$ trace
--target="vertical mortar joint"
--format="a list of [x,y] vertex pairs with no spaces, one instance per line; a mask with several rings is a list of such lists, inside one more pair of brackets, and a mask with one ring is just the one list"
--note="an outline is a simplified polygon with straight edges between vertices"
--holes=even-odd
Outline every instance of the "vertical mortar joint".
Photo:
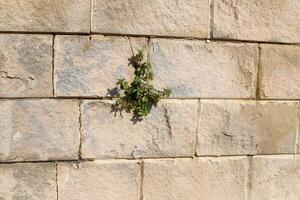
[[139,200],[144,200],[144,193],[143,195],[144,191],[144,174],[145,176],[144,171],[144,160],[143,158],[139,164],[140,164],[140,175],[141,173],[140,181],[139,196]]
[[261,63],[261,47],[259,42],[258,46],[257,55],[257,64],[256,71],[257,69],[256,76],[256,84],[255,99],[258,100],[260,99],[260,83],[261,85],[260,77],[261,73],[260,75],[261,65],[260,67]]
[[80,140],[79,144],[78,157],[79,160],[82,160],[82,142],[83,138],[82,121],[82,110],[81,108],[82,104],[82,100],[79,100],[79,128]]
[[56,174],[56,199],[58,200],[59,199],[58,188],[58,164],[59,163],[55,162]]
[[197,156],[197,152],[198,138],[199,123],[200,119],[201,106],[201,102],[200,99],[198,99],[197,104],[197,109],[196,124],[196,128],[195,132],[194,143],[193,156],[195,157]]

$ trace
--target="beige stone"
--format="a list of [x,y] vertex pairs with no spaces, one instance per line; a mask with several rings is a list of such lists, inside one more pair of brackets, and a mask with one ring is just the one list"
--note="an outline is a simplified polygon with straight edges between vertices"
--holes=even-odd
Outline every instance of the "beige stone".
[[214,38],[221,38],[232,39],[247,40],[264,41],[281,42],[300,43],[300,0],[215,0],[214,3],[213,32]]
[[56,200],[56,170],[55,163],[24,163],[20,164],[0,164],[0,200],[5,200]]
[[111,106],[112,102],[108,101],[84,101],[82,108],[82,120],[83,130],[82,153],[83,158],[127,158],[150,157],[173,157],[192,156],[194,153],[194,139],[196,135],[197,111],[197,100],[163,100],[157,107],[152,109],[151,113],[142,121],[134,123],[131,120],[132,114],[123,113],[123,118],[117,113],[115,116],[111,111]]
[[260,97],[268,99],[277,99],[275,98],[284,99],[299,99],[300,97],[300,47],[296,46],[282,45],[275,45],[268,44],[264,45],[261,45],[260,83]]
[[11,0],[7,1],[5,0],[1,0],[0,5],[0,31],[32,32],[90,32],[90,0],[33,0],[35,1],[27,0]]
[[79,111],[78,102],[75,100],[53,100],[49,99],[31,100],[18,100],[0,100],[0,161],[25,161],[77,159],[78,157],[80,136],[79,131]]
[[[36,35],[0,34],[0,97],[48,97],[52,96],[52,36],[48,35]],[[0,14],[1,12],[1,8],[3,0],[0,4]]]
[[295,141],[298,121],[297,116],[298,102],[288,101],[287,102],[281,101],[239,101],[235,100],[231,101],[219,100],[202,100],[201,105],[200,120],[199,125],[198,140],[197,155],[229,155],[252,154],[273,154],[294,153]]
[[154,84],[159,88],[168,87],[172,88],[172,97],[193,97],[226,98],[251,98],[255,97],[255,89],[257,61],[257,45],[253,44],[249,44],[220,42],[213,42],[181,40],[153,39],[151,45],[149,56],[152,63],[155,75],[154,80]]
[[299,158],[295,159],[293,155],[281,155],[279,156],[267,156],[269,157],[262,156],[254,157],[253,160],[251,175],[251,184],[250,191],[249,200],[294,200],[299,199],[300,193],[299,182],[300,184],[300,162]]
[[55,96],[106,96],[108,92],[108,89],[112,89],[116,84],[118,78],[125,78],[130,80],[133,76],[133,68],[128,66],[128,60],[132,55],[130,41],[134,50],[139,49],[144,49],[147,41],[146,38],[133,38],[129,39],[125,37],[83,36],[57,36],[55,39],[55,72],[54,76],[55,82]]
[[140,184],[141,177],[140,173],[141,171],[137,162],[133,161],[96,161],[94,162],[85,162],[77,164],[75,163],[58,163],[58,195],[60,200],[134,200],[139,200]]
[[191,0],[187,1],[183,0],[151,0],[147,1],[135,0],[121,0],[117,1],[105,0],[94,0],[94,6],[92,24],[92,31],[100,33],[132,34],[137,35],[156,35],[167,36],[190,37],[207,38],[209,33],[209,0]]
[[151,200],[181,200],[185,199],[192,200],[198,200],[202,199],[209,200],[245,200],[247,184],[248,161],[246,157],[236,157],[232,158],[228,157],[222,158],[205,158],[185,159],[159,160],[145,161],[144,170],[144,199]]

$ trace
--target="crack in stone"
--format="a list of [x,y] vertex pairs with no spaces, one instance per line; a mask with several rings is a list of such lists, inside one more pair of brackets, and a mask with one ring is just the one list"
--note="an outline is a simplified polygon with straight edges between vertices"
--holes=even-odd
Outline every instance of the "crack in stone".
[[[0,71],[0,78],[15,80],[17,80],[21,81],[21,83],[27,87],[30,87],[28,83],[28,81],[24,80],[25,79],[18,76],[13,76],[9,75],[9,73],[5,71],[1,70],[3,71]],[[35,80],[33,77],[29,76],[28,77],[31,81]]]
[[23,79],[17,76],[11,76],[7,73],[9,72],[4,71],[0,71],[1,76],[2,78],[15,79],[21,80],[23,83]]
[[168,131],[170,136],[172,136],[172,128],[170,120],[171,115],[171,111],[165,106],[163,104],[164,115],[167,127],[168,127]]

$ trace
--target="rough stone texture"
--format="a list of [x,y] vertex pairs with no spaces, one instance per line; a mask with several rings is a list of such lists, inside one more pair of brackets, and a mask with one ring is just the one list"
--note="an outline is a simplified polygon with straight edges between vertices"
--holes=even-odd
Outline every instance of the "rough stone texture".
[[146,48],[146,38],[133,38],[129,39],[125,37],[83,36],[57,36],[55,39],[55,72],[54,76],[55,82],[55,96],[106,96],[108,92],[108,89],[115,87],[118,78],[124,78],[129,79],[134,76],[132,67],[128,67],[128,60],[132,55],[130,41],[131,41],[133,49],[141,49]]
[[56,200],[56,168],[54,163],[26,163],[22,164],[0,164],[0,200],[5,200]]
[[144,172],[144,199],[151,200],[184,200],[182,199],[195,200],[203,199],[208,200],[245,200],[246,192],[248,164],[247,158],[241,157],[230,158],[205,158],[185,159],[145,161]]
[[58,163],[58,195],[60,200],[81,200],[85,199],[92,200],[138,200],[139,198],[140,173],[141,171],[137,162],[133,161],[97,161],[93,162],[86,162],[78,164],[66,163]]
[[1,0],[0,5],[0,31],[43,32],[90,32],[90,0],[19,0]]
[[300,162],[299,158],[295,159],[294,156],[286,156],[282,155],[280,156],[271,156],[267,157],[263,156],[254,157],[252,167],[251,179],[250,196],[249,200],[294,200],[299,199],[300,193],[299,182],[300,184]]
[[80,139],[79,128],[79,111],[78,102],[75,100],[55,100],[46,99],[42,100],[0,100],[0,161],[24,161],[47,160],[74,159],[78,158],[79,143]]
[[94,0],[94,8],[92,24],[92,32],[126,34],[149,35],[177,36],[182,37],[189,37],[208,38],[209,28],[209,0],[191,0],[187,1],[183,0],[149,0],[151,1],[143,0],[121,0],[117,1],[105,0]]
[[201,102],[197,155],[227,155],[250,154],[266,154],[289,153],[293,153],[294,151],[298,121],[297,116],[298,102],[288,101],[290,102],[252,101],[227,101],[217,100],[213,101],[205,100]]
[[84,101],[82,109],[83,138],[82,147],[82,154],[83,158],[127,158],[150,157],[168,157],[193,156],[194,139],[196,134],[197,114],[197,100],[164,100],[159,104],[157,108],[153,108],[151,112],[146,119],[140,122],[134,124],[131,120],[132,114],[123,113],[123,119],[117,112],[116,116],[112,113],[110,106],[112,102],[106,101]]
[[224,0],[214,0],[214,15],[213,34],[215,38],[237,39],[248,40],[282,42],[291,42],[300,43],[300,0]]
[[159,88],[168,87],[172,88],[172,97],[184,97],[235,98],[249,98],[255,96],[255,83],[257,63],[257,45],[253,44],[230,43],[224,42],[215,42],[207,43],[203,41],[175,40],[159,39],[155,39],[151,41],[151,46],[149,54],[155,74],[154,84]]
[[276,45],[267,44],[265,45],[261,45],[261,49],[260,80],[260,98],[266,98],[277,99],[275,98],[284,99],[299,99],[300,97],[300,47],[296,46]]
[[[0,34],[0,97],[22,97],[26,96],[35,97],[46,97],[52,96],[52,36],[48,35],[26,35],[8,34],[10,35]],[[0,11],[2,4],[5,1],[0,1]]]

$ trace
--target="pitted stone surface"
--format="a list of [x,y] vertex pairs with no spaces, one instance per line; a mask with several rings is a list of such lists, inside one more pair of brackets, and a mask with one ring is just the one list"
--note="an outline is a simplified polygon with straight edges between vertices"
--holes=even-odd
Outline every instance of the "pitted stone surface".
[[142,121],[134,123],[131,120],[132,114],[122,113],[122,118],[117,112],[115,117],[111,110],[111,101],[84,101],[82,108],[82,124],[83,130],[82,153],[83,158],[127,158],[150,157],[172,157],[193,156],[194,139],[196,134],[197,114],[197,100],[162,100],[156,108],[153,108],[150,114]]
[[261,71],[260,76],[260,98],[273,99],[299,99],[300,97],[300,47],[298,46],[283,45],[261,44],[261,61],[260,65]]
[[48,97],[52,96],[52,35],[38,35],[0,34],[0,97]]
[[209,0],[187,0],[189,1],[181,0],[150,0],[146,1],[134,0],[121,0],[117,1],[105,0],[94,0],[94,4],[92,28],[92,32],[105,33],[131,34],[142,35],[157,35],[170,36],[189,37],[208,38],[209,28]]
[[144,170],[144,199],[151,200],[181,200],[185,199],[192,200],[197,200],[201,199],[210,200],[245,200],[247,185],[248,161],[246,157],[226,157],[222,158],[205,158],[183,159],[157,160],[145,161]]
[[0,5],[0,31],[27,32],[90,32],[90,0],[22,0],[1,0]]
[[57,96],[104,96],[108,95],[108,89],[114,88],[118,78],[132,79],[133,75],[133,68],[128,66],[128,60],[132,55],[131,46],[135,53],[137,49],[144,49],[146,53],[146,46],[147,40],[143,38],[111,37],[97,36],[57,36],[55,39],[55,72],[54,76],[55,94]]
[[297,132],[298,120],[297,116],[298,106],[298,102],[294,101],[278,101],[243,101],[235,100],[231,101],[219,100],[202,100],[201,105],[200,118],[199,125],[197,155],[228,155],[251,154],[269,154],[294,153],[295,144],[295,140]]
[[300,43],[300,0],[214,0],[213,33],[214,38],[221,38],[245,40],[266,41],[279,42]]
[[56,200],[56,170],[55,163],[21,163],[17,164],[0,164],[0,200],[5,200]]
[[170,87],[172,91],[172,96],[175,97],[230,98],[251,98],[255,97],[256,74],[257,62],[257,45],[253,44],[248,44],[221,42],[213,42],[207,43],[203,41],[175,40],[163,39],[152,39],[149,55],[155,73],[154,84],[159,88]]
[[32,100],[23,100],[0,100],[0,161],[28,161],[51,160],[57,160],[78,159],[78,154],[80,137],[79,130],[79,108],[77,100],[52,100],[48,99]]
[[139,200],[139,195],[141,170],[137,162],[133,161],[97,161],[93,162],[85,162],[77,164],[75,163],[58,163],[58,195],[60,200],[109,200]]

